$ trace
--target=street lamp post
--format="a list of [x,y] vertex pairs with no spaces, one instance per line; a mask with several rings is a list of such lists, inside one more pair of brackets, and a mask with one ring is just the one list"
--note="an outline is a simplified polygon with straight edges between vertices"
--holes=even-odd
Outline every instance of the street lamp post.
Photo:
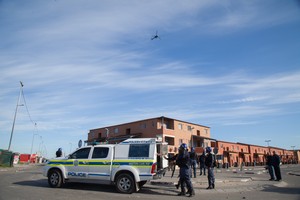
[[266,141],[269,148],[269,142],[271,142],[271,140],[265,140],[265,143]]
[[15,111],[13,123],[11,133],[9,144],[8,148],[8,152],[10,150],[11,146],[12,139],[14,130],[15,122],[18,109],[19,106],[22,106],[18,104],[20,103],[20,98],[22,93],[22,89],[24,85],[23,84],[20,80],[20,90],[18,99]]
[[295,146],[291,146],[291,147],[293,150],[294,151]]

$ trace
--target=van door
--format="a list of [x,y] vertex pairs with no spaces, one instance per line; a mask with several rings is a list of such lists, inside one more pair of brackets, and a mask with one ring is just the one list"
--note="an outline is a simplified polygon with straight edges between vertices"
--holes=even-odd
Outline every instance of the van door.
[[74,178],[78,179],[87,178],[88,176],[89,169],[89,165],[88,160],[91,148],[92,147],[85,147],[87,148],[82,148],[76,151],[69,156],[69,160],[67,161],[72,161],[73,164],[67,165],[65,166],[66,170],[66,175],[67,173],[68,178]]
[[90,160],[89,161],[89,179],[94,179],[108,181],[110,180],[111,171],[112,163],[113,148],[108,146],[102,146],[100,147],[94,147],[94,149]]

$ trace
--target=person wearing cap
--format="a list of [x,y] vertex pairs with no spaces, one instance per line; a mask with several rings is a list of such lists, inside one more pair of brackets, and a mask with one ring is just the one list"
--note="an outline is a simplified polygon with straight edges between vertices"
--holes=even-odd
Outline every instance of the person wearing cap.
[[215,184],[214,171],[213,172],[214,166],[214,158],[211,152],[212,151],[211,147],[206,147],[206,150],[207,154],[205,159],[205,163],[207,170],[208,174],[207,178],[208,176],[208,181],[209,187],[208,185],[207,189],[213,189],[215,188]]
[[[190,158],[189,153],[187,149],[187,145],[184,143],[182,144],[181,144],[179,149],[179,153],[176,160],[176,165],[178,165],[180,169],[180,173],[179,171],[180,176],[180,180],[181,192],[178,194],[179,196],[189,194],[189,197],[191,197],[195,195],[195,194],[192,183],[190,177]],[[187,186],[188,190],[187,194],[185,190],[185,185]]]

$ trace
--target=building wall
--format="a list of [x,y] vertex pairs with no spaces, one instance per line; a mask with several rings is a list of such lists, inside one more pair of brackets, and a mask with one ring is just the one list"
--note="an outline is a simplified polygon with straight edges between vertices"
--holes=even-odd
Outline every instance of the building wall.
[[290,151],[275,147],[267,147],[241,143],[236,143],[224,141],[217,141],[211,138],[210,127],[165,117],[157,117],[138,121],[90,130],[88,134],[88,142],[96,141],[101,142],[118,143],[130,137],[149,138],[157,138],[164,142],[168,142],[168,149],[169,153],[174,154],[178,152],[178,148],[182,143],[186,143],[190,147],[195,147],[196,152],[200,154],[204,151],[205,147],[210,146],[213,148],[213,152],[217,147],[218,151],[216,156],[220,165],[232,167],[232,166],[251,165],[264,165],[266,161],[266,157],[267,153],[273,153],[274,150],[280,157],[283,163],[288,163],[292,160],[297,160],[299,163],[299,151]]
[[221,164],[231,166],[238,166],[242,164],[243,163],[246,165],[248,165],[252,162],[251,157],[249,151],[249,146],[244,144],[228,142],[226,141],[217,141],[218,155],[222,155],[223,159],[223,160],[218,162],[221,163]]
[[249,151],[251,155],[252,163],[254,165],[264,165],[266,162],[266,157],[267,153],[270,153],[269,147],[260,146],[256,145],[249,145],[249,150],[251,151]]
[[[147,119],[139,121],[123,124],[122,124],[90,130],[88,134],[88,142],[96,141],[100,142],[104,142],[108,139],[112,144],[114,140],[117,143],[129,136],[145,138],[150,137],[162,138],[162,142],[168,142],[169,146],[170,153],[177,153],[179,147],[182,143],[186,143],[189,147],[193,147],[191,146],[202,148],[206,146],[210,146],[211,144],[209,139],[203,139],[201,140],[197,138],[193,140],[192,136],[210,138],[210,128],[208,127],[183,121],[170,118],[162,117]],[[108,129],[108,137],[106,137],[107,133]]]

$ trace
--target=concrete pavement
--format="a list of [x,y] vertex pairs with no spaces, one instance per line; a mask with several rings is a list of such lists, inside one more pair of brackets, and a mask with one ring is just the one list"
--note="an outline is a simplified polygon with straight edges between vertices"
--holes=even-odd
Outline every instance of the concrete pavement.
[[[215,190],[205,190],[208,185],[207,175],[205,176],[199,176],[200,171],[201,170],[197,169],[197,174],[196,178],[192,178],[193,187],[197,193],[202,192],[200,193],[213,191],[218,192],[240,192],[258,190],[262,190],[267,187],[272,186],[280,187],[284,187],[287,185],[285,181],[269,181],[270,177],[267,170],[262,166],[257,167],[245,167],[241,170],[240,168],[231,168],[227,169],[221,168],[215,168],[214,172],[215,176]],[[162,179],[153,180],[148,183],[154,186],[159,186],[174,187],[176,190],[175,185],[178,181],[178,175],[179,169],[176,170],[172,179],[171,177],[172,171],[167,171],[165,175]],[[300,171],[295,171],[293,166],[284,165],[280,167],[291,171],[287,172],[294,175],[300,175]],[[297,170],[300,168],[298,166]]]

